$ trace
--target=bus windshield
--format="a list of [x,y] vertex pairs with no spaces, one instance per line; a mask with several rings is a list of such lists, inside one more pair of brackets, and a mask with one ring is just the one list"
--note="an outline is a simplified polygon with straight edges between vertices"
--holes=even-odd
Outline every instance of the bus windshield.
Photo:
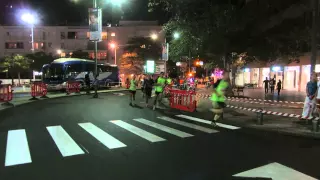
[[49,68],[48,68],[46,72],[43,72],[44,78],[44,79],[57,80],[62,80],[64,76],[63,65],[64,64],[51,64]]

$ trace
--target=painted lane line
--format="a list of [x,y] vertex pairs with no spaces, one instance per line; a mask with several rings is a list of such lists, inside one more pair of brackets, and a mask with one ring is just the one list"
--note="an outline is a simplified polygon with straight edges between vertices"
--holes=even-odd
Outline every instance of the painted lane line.
[[96,126],[94,124],[90,123],[79,123],[79,127],[80,126],[86,131],[99,141],[104,145],[110,149],[112,149],[126,147],[126,145],[112,136],[107,133]]
[[133,120],[141,123],[152,127],[163,131],[168,133],[171,134],[175,135],[182,138],[190,137],[194,136],[192,134],[186,133],[182,131],[169,127],[153,122],[142,118],[138,118],[140,119],[133,119]]
[[126,130],[127,130],[132,133],[151,142],[154,142],[165,141],[167,140],[160,137],[150,133],[144,130],[127,123],[123,121],[119,120],[112,120],[114,121],[109,121],[112,123]]
[[50,135],[54,141],[59,150],[63,157],[71,156],[76,155],[85,154],[84,152],[70,136],[62,127],[63,126],[48,126],[47,129]]
[[257,177],[264,178],[270,178],[276,180],[316,180],[316,179],[291,168],[275,162],[243,172],[233,175],[233,176],[238,177],[259,178]]
[[164,117],[159,117],[157,118],[168,122],[169,122],[177,124],[183,126],[194,129],[208,133],[215,133],[219,132],[219,131],[212,129],[204,127],[190,123],[184,122],[185,121],[180,121],[175,119],[163,116]]
[[5,160],[5,166],[12,166],[21,164],[32,163],[28,142],[25,129],[21,129],[19,130],[12,130],[8,131]]
[[[211,124],[211,121],[206,120],[202,119],[189,116],[185,115],[175,115],[178,117],[194,121],[203,123],[207,124]],[[240,129],[240,127],[238,127],[230,125],[220,123],[216,123],[218,126],[224,128],[233,130]]]

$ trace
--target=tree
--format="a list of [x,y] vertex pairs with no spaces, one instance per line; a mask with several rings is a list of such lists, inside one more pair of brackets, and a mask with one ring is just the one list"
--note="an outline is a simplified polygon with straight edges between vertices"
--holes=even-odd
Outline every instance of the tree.
[[76,50],[78,51],[73,51],[71,55],[72,58],[89,59],[89,53],[88,52],[84,52],[81,50]]
[[127,44],[124,48],[124,52],[125,51],[129,53],[136,53],[139,57],[145,61],[148,60],[159,60],[161,56],[162,48],[159,42],[150,38],[142,37],[133,37],[128,40]]
[[131,74],[140,74],[144,73],[144,67],[143,69],[144,63],[144,61],[139,57],[137,53],[124,53],[120,59],[120,65],[119,70],[120,74],[130,75]]
[[0,66],[3,67],[8,70],[11,75],[12,81],[12,85],[13,83],[13,73],[17,73],[17,74],[19,81],[19,85],[20,83],[20,73],[29,69],[32,60],[31,60],[24,56],[20,55],[16,54],[18,55],[10,56],[6,56],[3,61],[2,61]]
[[55,58],[51,55],[47,55],[46,53],[42,52],[37,52],[33,54],[27,54],[26,57],[27,58],[31,60],[33,62],[30,65],[30,69],[38,71],[42,71],[41,70],[44,64],[50,64],[54,59]]

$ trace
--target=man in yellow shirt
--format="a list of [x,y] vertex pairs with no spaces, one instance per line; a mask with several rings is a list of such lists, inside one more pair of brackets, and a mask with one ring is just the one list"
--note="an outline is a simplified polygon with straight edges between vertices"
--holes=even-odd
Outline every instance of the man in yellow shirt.
[[155,110],[157,105],[158,101],[161,101],[161,96],[163,93],[164,88],[166,84],[166,78],[164,78],[164,73],[162,72],[158,78],[155,84],[155,92],[156,96],[154,101],[153,110]]

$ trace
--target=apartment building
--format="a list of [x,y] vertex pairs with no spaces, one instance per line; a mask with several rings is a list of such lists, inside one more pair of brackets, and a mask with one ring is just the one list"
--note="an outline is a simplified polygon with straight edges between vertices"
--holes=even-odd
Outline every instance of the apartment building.
[[[89,53],[90,57],[94,59],[94,42],[89,41],[89,37],[88,26],[36,26],[33,28],[34,48],[34,52],[43,52],[57,56],[63,57],[77,50],[81,50]],[[138,36],[141,37],[149,37],[153,33],[157,33],[161,32],[162,28],[156,21],[120,21],[119,26],[115,27],[103,27],[102,41],[98,43],[98,52],[97,56],[98,60],[109,63],[113,63],[116,56],[117,61],[123,53],[123,47],[125,47],[128,40],[132,37]],[[25,26],[0,26],[0,43],[0,53],[0,57],[15,54],[26,54],[31,53],[32,45],[31,27]],[[117,44],[117,52],[109,46],[110,42]],[[164,36],[160,34],[158,39],[159,43],[164,43]]]

